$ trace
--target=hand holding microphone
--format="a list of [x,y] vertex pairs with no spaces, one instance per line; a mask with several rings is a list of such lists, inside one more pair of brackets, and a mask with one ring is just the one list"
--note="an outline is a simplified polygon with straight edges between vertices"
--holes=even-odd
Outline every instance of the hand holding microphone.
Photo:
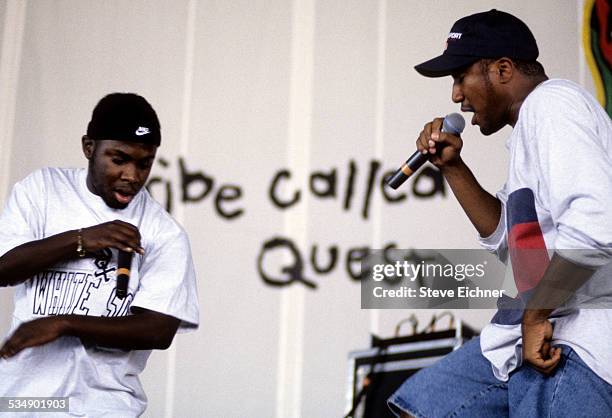
[[[116,275],[116,296],[122,300],[127,296],[133,253],[137,252],[142,255],[145,252],[141,245],[141,240],[140,233],[137,227],[129,223],[119,220],[115,220],[86,228],[79,231],[79,242],[77,250],[85,252],[94,253],[110,248],[114,248],[118,249],[118,255]],[[79,251],[79,256],[83,256]]]
[[[394,189],[396,189],[402,184],[429,159],[430,155],[429,153],[423,154],[421,151],[417,150],[396,172],[386,183]],[[442,128],[441,132],[449,133],[455,136],[459,136],[465,127],[465,120],[459,113],[451,113],[445,117],[442,123]],[[431,137],[431,123],[426,125],[426,129],[421,133],[421,137],[425,134],[428,139]],[[432,148],[429,144],[428,148]]]

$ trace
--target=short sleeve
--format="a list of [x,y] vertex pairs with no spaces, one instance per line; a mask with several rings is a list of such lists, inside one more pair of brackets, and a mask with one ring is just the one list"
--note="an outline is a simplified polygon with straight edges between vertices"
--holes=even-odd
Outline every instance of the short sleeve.
[[44,221],[42,218],[43,209],[39,207],[41,198],[41,192],[40,187],[35,178],[35,173],[14,185],[2,212],[0,216],[0,256],[14,248],[25,243],[42,238],[41,234]]
[[611,124],[603,125],[597,122],[595,112],[581,96],[569,89],[557,88],[549,92],[550,96],[545,104],[540,101],[537,111],[540,116],[535,127],[535,135],[537,139],[537,155],[543,183],[543,190],[547,191],[548,205],[557,234],[554,245],[555,250],[581,250],[566,253],[566,257],[573,258],[581,264],[594,265],[602,264],[595,259],[609,260],[612,245],[612,230],[610,222],[612,218],[612,155],[604,146],[600,137],[605,134],[597,129],[612,129]]
[[181,228],[177,227],[174,231],[157,237],[147,246],[139,268],[139,285],[131,306],[143,308],[172,316],[181,320],[179,331],[184,331],[197,328],[199,323],[199,315],[195,268],[193,263],[190,246],[186,233]]
[[496,255],[502,262],[506,262],[508,251],[507,238],[506,213],[506,209],[507,193],[505,187],[497,193],[496,196],[501,203],[501,209],[499,221],[495,231],[490,235],[486,237],[478,236],[478,241],[483,248]]

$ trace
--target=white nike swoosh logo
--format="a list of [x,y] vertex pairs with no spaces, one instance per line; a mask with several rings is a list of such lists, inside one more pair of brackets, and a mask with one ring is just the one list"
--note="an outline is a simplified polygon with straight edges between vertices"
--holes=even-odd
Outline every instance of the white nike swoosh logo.
[[139,136],[145,135],[150,133],[150,131],[148,128],[144,127],[138,127],[138,128],[135,132],[136,135]]

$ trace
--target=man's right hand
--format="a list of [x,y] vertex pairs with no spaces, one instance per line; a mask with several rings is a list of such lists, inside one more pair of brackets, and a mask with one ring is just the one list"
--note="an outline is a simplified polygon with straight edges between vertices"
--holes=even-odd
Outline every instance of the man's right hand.
[[422,153],[429,154],[429,161],[440,169],[457,164],[460,160],[460,154],[463,144],[462,138],[446,132],[441,132],[444,118],[437,118],[426,124],[420,134],[416,142],[417,149]]
[[141,245],[141,238],[140,233],[137,227],[129,223],[119,220],[115,220],[86,228],[83,228],[81,234],[83,242],[83,247],[86,252],[95,253],[106,248],[115,248],[123,251],[132,252],[136,252],[142,255],[144,254],[144,250]]
[[416,144],[419,151],[429,156],[429,161],[440,169],[451,189],[472,223],[477,230],[481,237],[487,237],[495,231],[501,217],[501,202],[495,197],[482,188],[467,165],[463,161],[460,155],[463,145],[463,141],[460,136],[456,136],[450,133],[441,132],[444,118],[437,118],[425,125],[418,138]]
[[[77,258],[77,230],[71,230],[42,239],[28,242],[12,249],[0,257],[0,286],[14,286],[57,263]],[[123,251],[134,252],[144,255],[144,250],[141,245],[141,236],[137,227],[126,222],[117,220],[81,229],[82,246],[86,253],[95,254],[106,248],[115,248]]]

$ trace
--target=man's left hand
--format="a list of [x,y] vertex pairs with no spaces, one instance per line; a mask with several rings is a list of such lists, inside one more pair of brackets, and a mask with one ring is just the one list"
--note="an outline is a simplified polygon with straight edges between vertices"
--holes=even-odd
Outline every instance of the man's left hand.
[[61,318],[52,316],[37,319],[27,322],[21,324],[0,349],[0,358],[7,358],[12,357],[24,349],[30,347],[39,346],[53,341],[62,335],[63,329]]
[[540,372],[547,375],[552,373],[557,366],[561,358],[561,348],[551,346],[553,331],[552,323],[547,319],[536,319],[532,320],[523,320],[522,325],[523,359]]

